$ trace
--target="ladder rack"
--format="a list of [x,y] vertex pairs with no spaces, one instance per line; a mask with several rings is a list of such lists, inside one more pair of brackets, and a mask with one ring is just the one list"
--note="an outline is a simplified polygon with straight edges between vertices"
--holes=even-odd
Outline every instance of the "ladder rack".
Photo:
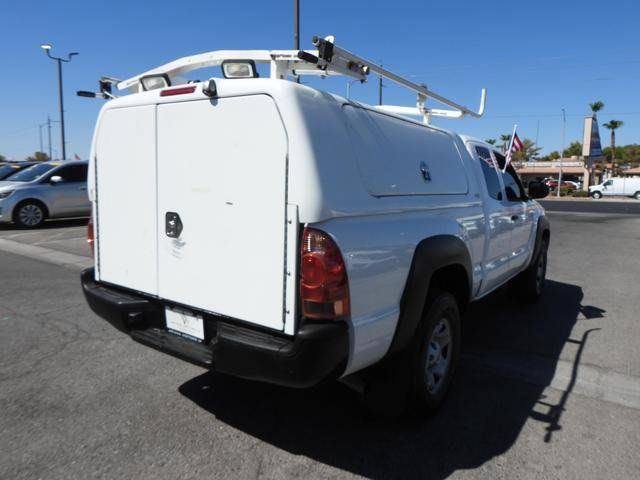
[[[343,75],[365,82],[371,73],[387,79],[417,94],[416,107],[384,105],[375,108],[402,115],[411,115],[422,116],[425,123],[430,123],[431,117],[461,118],[467,116],[478,118],[484,114],[486,98],[486,88],[482,89],[479,109],[474,111],[430,90],[424,85],[420,85],[390,71],[375,63],[358,56],[336,45],[332,36],[324,38],[314,36],[312,41],[317,50],[226,50],[209,52],[181,58],[117,83],[113,82],[119,90],[128,89],[132,94],[142,90],[141,81],[145,77],[162,75],[171,79],[173,84],[179,79],[181,74],[207,67],[220,66],[225,61],[251,61],[256,64],[270,64],[270,78],[279,79],[309,75],[323,76]],[[425,104],[428,97],[451,108],[451,110],[426,108]]]

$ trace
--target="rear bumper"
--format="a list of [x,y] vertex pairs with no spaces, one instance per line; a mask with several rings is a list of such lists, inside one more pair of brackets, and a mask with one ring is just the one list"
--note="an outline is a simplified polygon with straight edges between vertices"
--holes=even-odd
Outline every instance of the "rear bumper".
[[337,378],[345,369],[349,351],[348,328],[345,323],[309,324],[302,326],[294,338],[235,323],[212,315],[204,315],[205,341],[200,343],[177,336],[165,329],[164,304],[157,300],[98,282],[94,281],[94,268],[82,272],[81,281],[85,297],[92,310],[119,330],[128,334],[135,340],[148,346],[204,367],[239,377],[293,387],[310,387],[326,380]]

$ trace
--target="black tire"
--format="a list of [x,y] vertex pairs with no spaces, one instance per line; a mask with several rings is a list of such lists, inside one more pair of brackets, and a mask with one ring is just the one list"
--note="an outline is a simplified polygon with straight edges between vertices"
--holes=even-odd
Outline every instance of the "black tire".
[[548,242],[542,239],[543,243],[537,256],[527,269],[516,277],[515,281],[511,285],[515,289],[515,293],[522,303],[532,304],[538,302],[544,291],[544,287],[546,279],[547,260],[548,248]]
[[596,199],[596,200],[601,198],[602,196],[602,194],[600,192],[596,191],[592,193],[592,198]]
[[640,191],[639,191],[634,194],[634,198],[637,200],[640,200]]
[[[417,330],[410,348],[409,362],[410,382],[407,400],[406,411],[411,414],[426,415],[433,413],[442,403],[449,389],[460,356],[461,332],[460,312],[455,297],[448,292],[433,289],[428,296],[422,320]],[[444,345],[447,334],[449,343]],[[445,364],[437,364],[438,360]]]
[[[365,383],[362,399],[367,410],[376,417],[396,418],[403,414],[425,416],[435,411],[444,399],[459,357],[460,345],[460,316],[458,306],[453,296],[446,292],[435,290],[428,295],[422,320],[417,329],[410,344],[404,350],[370,368],[364,379]],[[428,389],[426,378],[426,363],[429,350],[428,346],[429,340],[444,314],[448,320],[451,327],[451,336],[450,363],[439,388],[434,393]]]
[[23,228],[36,228],[43,224],[47,216],[47,211],[45,206],[40,202],[36,200],[25,200],[17,205],[14,209],[13,218],[14,223]]

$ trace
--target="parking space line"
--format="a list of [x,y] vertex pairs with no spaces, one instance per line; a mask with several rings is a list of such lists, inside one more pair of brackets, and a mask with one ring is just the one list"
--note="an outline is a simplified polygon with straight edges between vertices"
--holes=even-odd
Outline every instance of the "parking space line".
[[590,398],[601,400],[636,409],[640,409],[640,378],[616,372],[590,365],[581,364],[575,365],[572,361],[529,357],[523,362],[518,362],[514,357],[491,354],[469,353],[463,355],[464,360],[472,365],[487,369],[499,375],[509,378],[520,380],[536,385],[553,388],[561,391],[565,391],[574,377],[575,383],[572,388],[574,393]]

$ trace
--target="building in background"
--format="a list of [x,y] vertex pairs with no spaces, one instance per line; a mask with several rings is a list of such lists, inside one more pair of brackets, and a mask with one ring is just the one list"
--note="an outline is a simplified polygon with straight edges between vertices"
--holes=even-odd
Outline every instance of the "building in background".
[[553,161],[535,161],[514,163],[514,165],[523,182],[526,184],[531,181],[540,181],[546,178],[552,178],[558,180],[561,168],[563,181],[571,181],[580,183],[583,190],[588,190],[589,180],[589,172],[584,161],[578,159],[578,157]]

